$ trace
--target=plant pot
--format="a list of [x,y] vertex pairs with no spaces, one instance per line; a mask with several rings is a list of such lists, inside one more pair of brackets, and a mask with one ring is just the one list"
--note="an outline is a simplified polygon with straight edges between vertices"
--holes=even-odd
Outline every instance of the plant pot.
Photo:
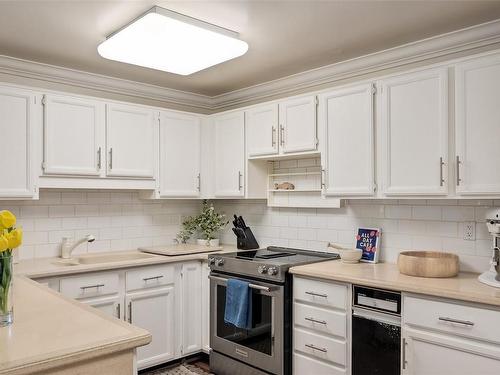
[[209,242],[209,246],[214,247],[218,247],[220,243],[220,240],[218,239],[211,239]]
[[12,281],[13,272],[12,268],[13,260],[13,256],[4,252],[0,254],[0,327],[5,326],[12,324],[13,320]]
[[209,246],[209,240],[203,239],[197,239],[197,244],[201,246]]

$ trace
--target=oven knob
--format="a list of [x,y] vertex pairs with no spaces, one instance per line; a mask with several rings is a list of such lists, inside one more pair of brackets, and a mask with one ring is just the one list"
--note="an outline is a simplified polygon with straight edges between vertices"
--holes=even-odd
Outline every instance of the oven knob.
[[259,270],[257,271],[261,274],[266,274],[268,270],[267,271],[267,266],[263,265],[260,265],[257,270]]
[[214,265],[215,263],[215,258],[211,257],[209,257],[208,260],[208,264],[210,265]]
[[220,267],[224,265],[224,260],[222,259],[216,259],[215,261],[215,265]]
[[277,275],[278,273],[278,269],[275,267],[271,267],[269,268],[267,273],[272,276]]

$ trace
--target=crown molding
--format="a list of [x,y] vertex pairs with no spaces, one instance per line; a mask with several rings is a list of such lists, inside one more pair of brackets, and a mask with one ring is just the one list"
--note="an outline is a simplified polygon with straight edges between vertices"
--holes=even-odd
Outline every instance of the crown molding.
[[212,101],[211,97],[199,94],[167,88],[149,84],[107,76],[63,67],[25,60],[3,55],[0,55],[0,73],[47,82],[70,85],[81,88],[96,90],[109,93],[129,96],[142,99],[158,101],[163,103],[167,106],[172,105],[189,108],[194,111],[205,112],[210,112],[212,109]]
[[500,46],[500,19],[425,39],[344,61],[310,70],[271,81],[211,97],[204,95],[178,90],[57,66],[0,55],[0,73],[47,82],[66,85],[161,102],[167,106],[179,106],[193,112],[208,113],[215,113],[265,101],[271,98],[283,97],[306,91],[314,91],[329,84],[333,86],[337,82],[380,72],[385,70],[447,57],[451,59],[458,54],[467,52],[472,53],[482,48]]
[[450,57],[459,53],[470,51],[500,43],[500,19],[447,33],[348,60],[321,67],[242,89],[222,94],[212,97],[212,109],[216,112],[243,106],[281,96],[288,96],[299,92],[312,91],[328,84],[334,84],[339,81],[358,77],[379,72],[384,70],[427,61],[432,59]]

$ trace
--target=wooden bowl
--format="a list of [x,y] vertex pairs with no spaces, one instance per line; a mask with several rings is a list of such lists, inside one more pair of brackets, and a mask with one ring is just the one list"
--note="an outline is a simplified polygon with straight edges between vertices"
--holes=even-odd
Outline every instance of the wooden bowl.
[[457,255],[443,252],[427,251],[406,251],[400,253],[398,257],[398,267],[400,272],[406,275],[412,276],[434,278],[440,278],[453,277],[457,275],[459,271],[459,258]]

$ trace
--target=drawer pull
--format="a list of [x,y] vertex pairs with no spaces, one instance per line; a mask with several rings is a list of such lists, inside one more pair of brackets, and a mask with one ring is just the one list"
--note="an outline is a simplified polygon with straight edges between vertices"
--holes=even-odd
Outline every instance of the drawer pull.
[[470,327],[474,326],[474,322],[470,321],[460,320],[454,319],[447,317],[439,317],[438,319],[441,321],[452,323],[461,324],[461,325],[470,326]]
[[163,275],[160,275],[151,277],[143,278],[143,281],[146,282],[152,280],[157,280],[164,277]]
[[96,285],[83,286],[79,288],[84,292],[88,289],[90,289],[94,288],[99,289],[100,287],[104,287],[106,285],[104,284],[94,284]]
[[326,325],[327,323],[326,321],[322,320],[318,320],[311,317],[305,317],[304,319],[307,321],[309,321],[313,323],[317,323],[319,324]]
[[319,297],[326,298],[329,296],[326,294],[317,293],[309,291],[307,291],[304,293],[312,296],[316,296]]
[[117,318],[120,319],[121,319],[121,305],[119,302],[116,307]]
[[327,353],[327,349],[325,348],[321,348],[316,346],[312,344],[305,344],[306,347],[316,351],[321,351],[319,352]]
[[405,370],[406,368],[407,363],[406,356],[406,349],[407,343],[406,338],[404,338],[402,339],[403,343],[402,348],[401,347],[402,353],[402,369]]

